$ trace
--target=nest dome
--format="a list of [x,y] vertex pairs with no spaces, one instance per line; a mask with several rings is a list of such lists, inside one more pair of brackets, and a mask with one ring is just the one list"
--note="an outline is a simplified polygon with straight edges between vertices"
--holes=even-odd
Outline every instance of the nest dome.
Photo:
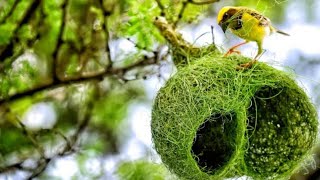
[[190,64],[180,68],[176,74],[170,78],[166,84],[159,92],[154,102],[152,114],[152,121],[151,126],[154,145],[164,164],[177,175],[185,179],[221,179],[229,177],[236,177],[245,175],[257,179],[279,179],[289,177],[309,153],[315,142],[318,124],[316,110],[305,93],[296,83],[289,74],[271,67],[263,63],[258,63],[250,69],[242,71],[236,71],[236,65],[249,60],[239,56],[233,56],[229,58],[222,58],[220,54],[212,53],[195,60]]

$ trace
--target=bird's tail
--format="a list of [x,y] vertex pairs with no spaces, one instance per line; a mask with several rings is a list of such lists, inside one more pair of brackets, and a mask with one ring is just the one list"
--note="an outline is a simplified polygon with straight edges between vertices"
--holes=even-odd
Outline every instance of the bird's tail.
[[289,34],[284,32],[280,30],[277,30],[276,28],[276,32],[283,35],[290,36]]
[[290,36],[289,34],[275,28],[276,27],[270,26],[271,32],[276,32],[283,35]]

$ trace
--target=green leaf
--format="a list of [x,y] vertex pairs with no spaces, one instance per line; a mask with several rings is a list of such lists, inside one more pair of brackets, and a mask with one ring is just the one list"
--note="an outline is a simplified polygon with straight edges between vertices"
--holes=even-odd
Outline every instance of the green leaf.
[[161,164],[157,164],[141,160],[133,162],[125,162],[120,165],[117,171],[118,175],[119,175],[121,180],[161,180],[174,179],[178,179],[171,175],[170,173],[165,167],[165,166]]
[[[15,152],[18,150],[20,150],[23,148],[27,148],[32,146],[32,145],[29,140],[22,132],[22,130],[15,128],[11,126],[5,126],[7,127],[1,126],[0,131],[0,154],[5,155]],[[1,161],[0,163],[0,168],[1,166]]]
[[23,98],[12,102],[10,105],[11,112],[17,115],[23,116],[21,115],[25,113],[23,112],[27,112],[25,111],[28,110],[29,107],[33,105],[33,101],[32,98],[28,97],[24,98]]
[[0,97],[3,98],[7,97],[10,89],[10,83],[7,77],[3,75],[0,75]]
[[152,46],[157,42],[163,42],[164,40],[162,36],[161,36],[159,32],[153,24],[153,19],[161,13],[155,1],[151,0],[127,0],[127,4],[128,6],[127,10],[128,20],[121,23],[118,30],[120,31],[119,35],[126,38],[129,37],[135,40],[139,47],[147,48],[151,49]]
[[9,44],[11,40],[11,38],[13,34],[14,29],[16,28],[16,24],[12,23],[8,23],[0,25],[0,46],[3,45]]

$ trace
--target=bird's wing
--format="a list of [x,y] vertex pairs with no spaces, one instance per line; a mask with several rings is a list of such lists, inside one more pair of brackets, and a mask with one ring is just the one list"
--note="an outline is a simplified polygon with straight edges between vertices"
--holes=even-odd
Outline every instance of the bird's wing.
[[243,11],[249,14],[255,18],[259,21],[259,25],[264,26],[268,26],[270,25],[270,21],[269,19],[258,12],[252,9],[246,8],[244,8]]

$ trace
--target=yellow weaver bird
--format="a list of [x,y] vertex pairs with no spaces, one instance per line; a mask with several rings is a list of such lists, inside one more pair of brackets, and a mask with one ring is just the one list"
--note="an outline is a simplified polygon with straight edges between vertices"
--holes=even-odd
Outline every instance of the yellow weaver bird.
[[235,49],[242,45],[243,45],[251,41],[255,41],[257,43],[258,49],[257,55],[255,56],[253,60],[248,63],[240,65],[240,68],[248,68],[252,66],[262,54],[263,50],[262,46],[264,38],[265,37],[275,32],[288,36],[289,34],[279,30],[272,26],[271,22],[269,19],[258,12],[256,10],[245,7],[241,7],[225,6],[220,10],[218,14],[217,21],[219,25],[222,29],[224,33],[228,28],[236,35],[245,40],[245,41],[230,48],[225,55],[226,56],[234,52],[240,54],[240,52]]

